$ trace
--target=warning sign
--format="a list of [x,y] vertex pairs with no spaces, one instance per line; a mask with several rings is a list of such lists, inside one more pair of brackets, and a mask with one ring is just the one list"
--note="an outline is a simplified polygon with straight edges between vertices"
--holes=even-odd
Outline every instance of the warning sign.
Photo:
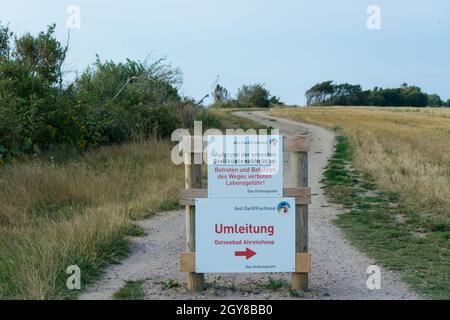
[[208,194],[209,198],[238,198],[263,197],[283,197],[283,141],[282,136],[276,135],[266,135],[262,136],[254,135],[243,136],[235,135],[229,136],[208,136]]
[[295,272],[295,199],[289,198],[254,198],[250,199],[196,199],[196,273],[252,273],[275,272]]

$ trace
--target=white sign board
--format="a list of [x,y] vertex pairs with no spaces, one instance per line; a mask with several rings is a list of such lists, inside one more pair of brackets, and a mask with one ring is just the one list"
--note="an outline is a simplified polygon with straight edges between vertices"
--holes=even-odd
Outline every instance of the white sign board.
[[208,145],[207,149],[208,157],[208,198],[222,198],[279,197],[283,197],[283,138],[279,135],[267,135],[263,136],[253,135],[227,135],[223,136],[208,136]]
[[295,272],[295,198],[253,198],[249,199],[196,199],[196,273],[252,273],[275,272]]

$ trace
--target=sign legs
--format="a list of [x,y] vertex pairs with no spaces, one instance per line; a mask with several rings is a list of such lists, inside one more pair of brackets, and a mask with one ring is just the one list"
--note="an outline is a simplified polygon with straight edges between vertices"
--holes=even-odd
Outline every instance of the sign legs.
[[[185,153],[185,189],[202,188],[202,164],[194,164],[194,159],[193,154]],[[186,206],[186,238],[187,252],[196,252],[195,231],[195,206]],[[188,290],[195,292],[199,292],[203,290],[205,282],[204,279],[204,274],[200,274],[192,272],[188,272],[187,275],[187,282]]]
[[[296,205],[296,253],[308,253],[308,211],[309,209],[308,205]],[[292,175],[295,180],[294,183],[296,187],[308,187],[308,152],[293,152],[291,155],[291,167]],[[300,290],[307,291],[309,287],[309,273],[292,273],[292,283],[291,285],[293,290]]]

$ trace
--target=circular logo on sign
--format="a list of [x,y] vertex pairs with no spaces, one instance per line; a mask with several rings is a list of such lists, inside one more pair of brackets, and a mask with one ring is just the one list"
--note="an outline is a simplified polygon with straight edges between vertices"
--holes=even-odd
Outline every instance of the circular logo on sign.
[[269,143],[273,146],[277,146],[278,142],[279,141],[275,138],[271,138],[273,139],[270,139]]
[[285,201],[282,202],[277,205],[277,209],[279,213],[284,215],[288,214],[291,207],[289,203]]

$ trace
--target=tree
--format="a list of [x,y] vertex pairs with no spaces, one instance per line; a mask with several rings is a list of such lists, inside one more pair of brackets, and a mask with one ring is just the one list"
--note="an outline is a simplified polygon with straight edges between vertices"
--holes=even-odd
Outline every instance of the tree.
[[400,100],[398,105],[401,106],[425,107],[427,104],[428,99],[427,94],[423,93],[419,87],[413,86],[406,86],[401,88],[400,93]]
[[8,59],[10,54],[10,41],[13,35],[14,34],[10,31],[8,26],[2,26],[0,23],[0,59]]
[[55,37],[55,24],[48,27],[47,32],[41,32],[37,37],[33,37],[29,32],[15,41],[15,58],[17,63],[26,65],[33,73],[33,76],[38,77],[44,81],[46,81],[50,84],[58,83],[59,87],[62,88],[62,80],[63,72],[62,67],[66,57],[68,46],[63,46]]
[[231,96],[227,89],[219,84],[216,85],[213,95],[215,104],[216,103],[222,103],[227,102],[229,101]]
[[315,85],[310,89],[306,92],[307,104],[308,105],[321,105],[319,104],[325,105],[333,95],[334,91],[334,88],[333,81],[324,81],[326,82],[319,83]]
[[335,85],[333,87],[333,94],[329,100],[329,104],[334,105],[342,105],[346,106],[353,105],[361,105],[366,104],[368,93],[363,91],[360,85],[353,85],[346,83],[345,84]]
[[384,97],[382,93],[382,89],[377,87],[375,87],[374,90],[370,91],[367,100],[367,105],[372,106],[385,106],[386,104]]
[[433,95],[428,95],[428,101],[427,106],[432,107],[441,107],[444,103],[441,99],[439,95],[435,94],[431,94]]
[[272,96],[269,101],[270,101],[271,106],[272,105],[284,105],[284,102],[282,102],[280,97],[276,96]]
[[334,84],[333,81],[324,81],[326,82],[319,83],[314,86],[306,92],[307,101],[308,105],[358,105],[365,104],[368,96],[370,92],[363,91],[360,85],[352,85],[347,83],[341,84]]
[[238,91],[237,100],[240,106],[245,107],[249,107],[266,108],[270,107],[270,92],[265,88],[263,84],[255,84],[253,85],[245,85],[241,87]]

